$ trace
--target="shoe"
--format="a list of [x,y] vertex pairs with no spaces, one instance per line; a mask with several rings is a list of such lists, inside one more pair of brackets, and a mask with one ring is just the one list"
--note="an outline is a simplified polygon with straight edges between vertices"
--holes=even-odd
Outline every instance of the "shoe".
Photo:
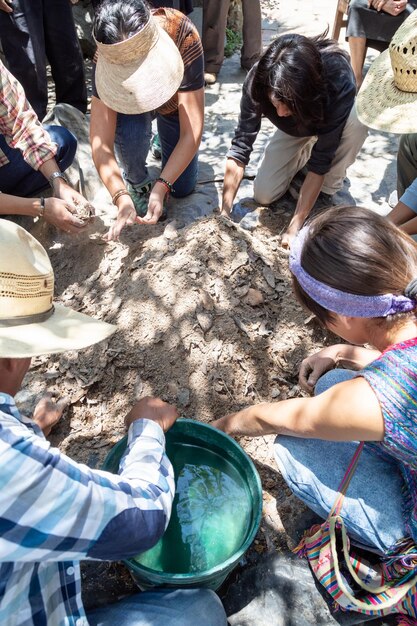
[[137,215],[141,217],[145,216],[148,210],[149,197],[152,186],[152,182],[150,181],[139,187],[134,186],[129,183],[127,185],[127,189],[133,201]]
[[335,204],[333,200],[333,195],[321,191],[317,199],[315,204],[316,208],[322,209],[330,207],[335,205]]
[[398,203],[398,192],[395,190],[390,193],[388,200],[388,204],[392,209],[395,208]]
[[216,83],[217,79],[217,74],[215,73],[205,72],[204,75],[205,84],[208,85],[212,85]]
[[155,159],[160,160],[162,157],[161,143],[160,142],[159,134],[155,134],[152,139],[151,144],[151,153]]

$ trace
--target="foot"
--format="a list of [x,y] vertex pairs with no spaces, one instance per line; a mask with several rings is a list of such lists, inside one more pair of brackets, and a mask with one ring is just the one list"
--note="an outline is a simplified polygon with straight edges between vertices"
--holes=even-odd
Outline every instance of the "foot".
[[151,146],[150,151],[151,149],[151,153],[155,159],[160,160],[162,157],[161,145],[160,141],[159,134],[155,134],[152,139]]
[[394,209],[398,203],[398,194],[397,190],[393,190],[389,196],[388,200],[388,204],[390,207],[390,208]]
[[216,83],[217,79],[217,75],[216,73],[206,72],[204,74],[205,85],[212,85]]
[[141,186],[133,185],[129,183],[127,184],[127,188],[134,204],[136,212],[139,217],[144,217],[147,213],[148,209],[149,197],[152,185],[151,181],[150,181]]

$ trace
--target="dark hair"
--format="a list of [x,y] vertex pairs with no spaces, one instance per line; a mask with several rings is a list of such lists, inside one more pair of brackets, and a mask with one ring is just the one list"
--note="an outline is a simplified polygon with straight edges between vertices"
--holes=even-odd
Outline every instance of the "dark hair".
[[254,100],[264,108],[268,107],[271,97],[281,101],[292,111],[298,124],[306,127],[319,125],[324,119],[325,108],[329,98],[329,85],[323,63],[323,58],[328,55],[338,54],[349,62],[347,54],[341,50],[335,41],[327,38],[327,30],[321,35],[311,38],[298,34],[287,34],[279,37],[271,43],[259,61],[255,71],[251,89],[251,94]]
[[150,8],[148,4],[145,0],[103,0],[98,8],[94,19],[93,30],[94,36],[98,42],[106,44],[114,44],[127,39],[131,37],[141,30],[149,20],[150,16]]
[[[364,208],[351,206],[345,207],[338,206],[331,209],[311,220],[309,228],[309,236],[304,245],[301,257],[301,264],[304,270],[314,278],[325,284],[351,294],[370,296],[388,294],[401,295],[411,280],[417,277],[417,244],[406,234],[384,217]],[[302,288],[293,275],[293,285],[296,296],[300,303],[316,316],[323,325],[334,320],[333,314],[313,300]],[[409,313],[399,313],[386,319],[390,323]]]

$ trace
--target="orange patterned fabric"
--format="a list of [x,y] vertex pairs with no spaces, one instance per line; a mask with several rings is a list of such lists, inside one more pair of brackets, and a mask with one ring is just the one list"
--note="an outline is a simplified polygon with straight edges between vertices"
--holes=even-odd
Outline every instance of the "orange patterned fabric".
[[[174,9],[168,8],[161,8],[153,11],[153,14],[158,21],[160,25],[169,35],[179,50],[184,64],[184,76],[179,91],[194,91],[204,87],[204,74],[203,51],[202,44],[196,28],[189,18],[182,13]],[[178,98],[176,93],[168,102],[158,109],[158,113],[165,115],[175,113],[178,108]]]

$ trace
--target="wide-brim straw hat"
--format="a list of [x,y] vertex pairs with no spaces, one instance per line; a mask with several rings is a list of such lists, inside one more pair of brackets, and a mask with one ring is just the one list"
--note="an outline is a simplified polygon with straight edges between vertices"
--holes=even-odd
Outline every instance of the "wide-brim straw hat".
[[40,243],[24,229],[10,221],[1,218],[0,223],[0,358],[24,358],[81,349],[106,339],[116,330],[115,326],[102,322],[53,302],[54,276],[50,261],[46,252]]
[[357,96],[356,105],[358,117],[362,123],[373,129],[400,134],[417,132],[417,9],[403,22],[394,35],[387,50],[381,53],[372,64],[365,78]]
[[137,33],[128,39],[115,44],[104,44],[97,41],[98,56],[95,75],[95,80],[97,92],[101,100],[110,108],[119,113],[138,114],[154,110],[167,103],[177,91],[183,79],[184,69],[182,58],[178,49],[174,42],[164,29],[159,26],[155,18],[151,15],[146,25]]

